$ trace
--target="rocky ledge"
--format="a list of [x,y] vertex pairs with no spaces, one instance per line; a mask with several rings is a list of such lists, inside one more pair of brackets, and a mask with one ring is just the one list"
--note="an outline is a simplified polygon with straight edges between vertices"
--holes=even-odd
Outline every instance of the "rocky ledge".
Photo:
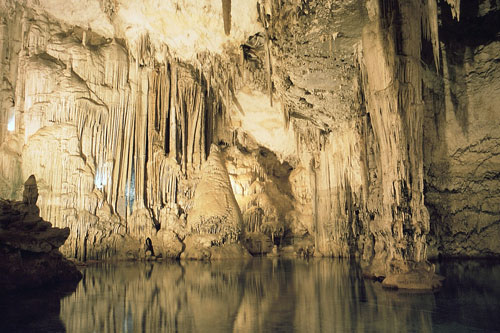
[[[394,261],[387,263],[387,267],[383,268],[381,263],[364,268],[363,274],[365,278],[373,279],[381,282],[383,287],[389,289],[398,289],[418,291],[431,291],[440,289],[445,278],[435,273],[435,265],[427,261],[419,262],[409,261],[403,262]],[[388,272],[388,274],[380,273],[383,271]]]
[[73,263],[64,258],[58,249],[66,241],[70,232],[69,227],[64,229],[52,227],[51,223],[43,220],[39,215],[39,210],[36,204],[38,194],[35,177],[31,175],[26,182],[22,201],[12,201],[0,199],[0,293],[5,293],[13,291],[39,287],[50,284],[66,282],[75,283],[79,281],[82,276]]

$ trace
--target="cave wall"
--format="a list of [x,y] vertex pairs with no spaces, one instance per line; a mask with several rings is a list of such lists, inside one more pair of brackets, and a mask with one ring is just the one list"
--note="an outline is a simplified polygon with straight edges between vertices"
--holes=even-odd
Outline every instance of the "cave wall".
[[[270,16],[271,34],[278,36],[273,42],[278,62],[274,79],[287,109],[289,118],[297,134],[297,152],[300,162],[294,176],[300,171],[307,181],[293,186],[300,188],[312,214],[301,218],[315,238],[316,251],[328,255],[353,255],[368,259],[372,267],[383,267],[387,271],[405,270],[402,261],[422,261],[429,255],[498,256],[498,208],[496,151],[497,111],[497,32],[498,2],[477,1],[466,4],[452,1],[439,4],[434,2],[370,1],[357,3],[353,0],[345,8],[334,3],[310,2],[302,5],[296,16],[285,16],[282,11]],[[333,19],[333,11],[344,14],[342,19]],[[364,28],[362,32],[352,27],[353,23]],[[347,90],[342,84],[350,81]],[[341,12],[349,7],[349,13]]]
[[[144,4],[103,1],[87,27],[73,16],[58,17],[56,7],[7,1],[1,10],[0,171],[0,195],[5,198],[18,198],[23,180],[33,173],[39,182],[41,216],[59,227],[71,227],[70,237],[62,250],[66,255],[81,259],[140,256],[145,238],[150,237],[159,253],[176,258],[185,248],[184,237],[199,233],[188,223],[193,206],[200,222],[211,218],[195,189],[215,173],[232,184],[224,192],[238,203],[227,216],[237,216],[239,237],[229,237],[232,242],[257,240],[269,252],[274,244],[287,245],[298,239],[307,239],[317,255],[361,258],[366,268],[376,275],[411,270],[411,262],[423,262],[429,255],[498,255],[498,169],[497,146],[498,30],[479,28],[498,17],[498,2],[476,1],[471,4],[387,0],[313,1],[256,1],[244,20],[235,20],[249,4],[229,6],[232,17],[227,17],[228,4],[206,0],[204,24],[214,30],[213,46],[205,33],[181,43],[173,39],[175,29],[164,20],[140,30],[136,21],[125,30],[126,13],[136,11],[153,15],[150,1]],[[212,144],[219,145],[221,163],[202,173]],[[196,7],[176,8],[178,15],[194,15]],[[169,12],[170,4],[156,8]],[[162,38],[157,31],[169,28]]]
[[[437,8],[434,3],[383,1],[352,1],[344,7],[338,4],[311,2],[301,8],[297,16],[288,16],[290,24],[273,22],[271,17],[270,34],[276,33],[276,55],[290,50],[289,43],[296,43],[296,53],[283,58],[282,64],[291,66],[276,74],[277,86],[284,88],[282,92],[297,139],[298,164],[309,184],[302,184],[304,193],[310,193],[311,219],[308,232],[315,237],[315,251],[324,255],[361,257],[375,275],[412,269],[404,262],[420,262],[426,259],[426,235],[429,229],[429,218],[423,195],[423,140],[424,102],[421,95],[422,69],[419,61],[422,39],[434,46],[431,52],[437,67],[439,63],[439,51],[437,47]],[[294,26],[292,32],[299,32],[295,40],[280,43],[280,37],[286,38],[291,34],[282,27]],[[308,30],[318,32],[320,38],[303,40]],[[331,28],[323,28],[328,21],[340,24]],[[346,14],[343,21],[333,19],[339,14]],[[315,66],[326,68],[325,73]],[[277,17],[286,21],[282,14]]]
[[13,3],[3,14],[3,51],[8,61],[2,67],[4,82],[10,88],[2,90],[7,112],[15,108],[15,129],[2,125],[2,186],[2,195],[9,198],[18,196],[19,181],[33,174],[39,179],[41,216],[60,227],[70,226],[72,232],[69,240],[62,249],[65,254],[81,259],[110,257],[125,246],[129,235],[142,240],[168,221],[169,215],[180,218],[193,194],[192,174],[197,174],[224,123],[233,80],[224,64],[216,58],[200,58],[201,65],[207,59],[207,66],[197,68],[165,56],[162,63],[156,62],[148,35],[143,36],[138,45],[131,46],[119,40],[107,39],[95,33],[61,23],[44,14]]
[[496,256],[500,251],[498,240],[500,236],[500,213],[499,176],[500,169],[498,129],[500,108],[498,92],[500,88],[499,55],[499,33],[500,3],[496,1],[470,1],[462,3],[459,21],[454,20],[450,8],[445,5],[441,6],[440,46],[442,54],[442,71],[426,70],[424,88],[426,102],[426,119],[424,125],[425,201],[430,213],[431,221],[430,242],[431,256],[450,256],[471,257]]

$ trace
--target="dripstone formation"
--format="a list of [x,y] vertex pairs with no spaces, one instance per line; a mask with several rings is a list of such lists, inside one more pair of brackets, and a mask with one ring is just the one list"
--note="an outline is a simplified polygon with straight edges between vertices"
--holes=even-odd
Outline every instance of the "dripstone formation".
[[498,1],[339,0],[159,1],[88,0],[84,6],[77,0],[32,1],[4,0],[0,5],[0,197],[20,200],[23,180],[33,173],[38,181],[40,216],[61,228],[70,227],[70,235],[60,250],[66,256],[80,260],[138,258],[145,257],[145,241],[149,239],[156,257],[210,259],[270,253],[358,258],[366,275],[383,279],[392,286],[438,286],[429,257],[498,257],[500,253],[500,159],[499,155],[500,103],[499,31],[500,5]]

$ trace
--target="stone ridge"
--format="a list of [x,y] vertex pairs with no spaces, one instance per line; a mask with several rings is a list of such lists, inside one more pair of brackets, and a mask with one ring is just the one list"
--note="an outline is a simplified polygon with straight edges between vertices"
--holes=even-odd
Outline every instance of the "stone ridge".
[[64,258],[58,249],[68,237],[70,232],[69,228],[53,228],[50,222],[46,222],[40,217],[38,208],[32,203],[12,201],[0,199],[0,293],[4,293],[29,288],[34,288],[58,282],[78,282],[82,276],[73,263]]

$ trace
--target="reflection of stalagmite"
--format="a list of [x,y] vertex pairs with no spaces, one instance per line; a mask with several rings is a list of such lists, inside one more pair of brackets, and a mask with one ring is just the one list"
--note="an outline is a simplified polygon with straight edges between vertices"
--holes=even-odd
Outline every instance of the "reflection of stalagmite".
[[[197,332],[211,330],[219,332],[268,332],[277,331],[324,332],[357,332],[372,331],[381,332],[432,331],[433,316],[436,312],[436,300],[432,293],[417,295],[385,291],[378,283],[361,279],[361,271],[347,261],[325,259],[309,261],[301,260],[263,260],[247,261],[234,261],[205,263],[192,261],[180,263],[176,262],[148,265],[148,279],[144,279],[144,266],[127,263],[112,265],[92,265],[86,268],[86,276],[75,293],[64,298],[61,302],[60,316],[68,331],[89,332],[102,330],[119,331],[126,325],[128,331],[167,332]],[[488,304],[495,305],[495,295],[489,295]]]

